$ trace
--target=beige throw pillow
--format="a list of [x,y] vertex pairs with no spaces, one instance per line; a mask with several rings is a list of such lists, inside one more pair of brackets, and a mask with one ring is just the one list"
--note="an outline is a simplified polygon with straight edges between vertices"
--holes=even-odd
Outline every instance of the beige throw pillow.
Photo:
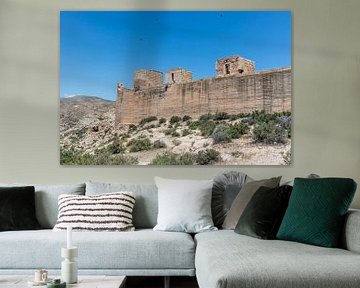
[[240,191],[237,196],[234,200],[224,220],[222,227],[228,230],[234,230],[239,219],[250,200],[257,190],[262,186],[272,188],[278,187],[282,176],[272,178],[249,182],[243,185]]

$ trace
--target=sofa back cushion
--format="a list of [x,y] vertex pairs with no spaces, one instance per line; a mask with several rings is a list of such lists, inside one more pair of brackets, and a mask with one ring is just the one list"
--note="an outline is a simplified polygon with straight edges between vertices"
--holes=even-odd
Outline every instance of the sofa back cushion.
[[92,182],[91,181],[86,183],[86,195],[97,195],[105,193],[126,191],[130,191],[134,193],[136,200],[133,212],[133,223],[136,229],[145,228],[153,228],[157,224],[158,204],[158,195],[157,188],[155,184],[144,184],[114,183]]
[[55,225],[57,220],[58,212],[58,197],[62,194],[85,195],[85,183],[77,184],[46,185],[22,184],[17,183],[15,184],[4,183],[0,183],[0,186],[6,187],[17,186],[35,186],[35,203],[36,217],[42,229],[52,229]]

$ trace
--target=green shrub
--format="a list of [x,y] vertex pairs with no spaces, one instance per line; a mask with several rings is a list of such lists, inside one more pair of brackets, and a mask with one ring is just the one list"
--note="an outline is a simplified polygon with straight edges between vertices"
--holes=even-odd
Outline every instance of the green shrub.
[[198,121],[192,121],[194,122],[187,123],[189,129],[194,130],[198,129],[198,128],[200,124],[200,122]]
[[150,116],[145,118],[144,118],[139,122],[139,126],[142,126],[147,123],[157,120],[157,117],[155,116]]
[[155,149],[165,148],[166,146],[166,145],[163,141],[159,140],[156,140],[155,142],[154,140],[153,147]]
[[163,154],[159,154],[151,161],[150,165],[176,165],[176,154],[167,152]]
[[246,118],[251,117],[251,113],[240,113],[238,114],[237,115],[238,119],[241,118]]
[[214,120],[225,120],[230,118],[230,115],[228,113],[224,112],[216,112],[214,116],[213,117]]
[[194,155],[188,152],[182,154],[178,157],[177,161],[177,165],[193,165],[195,161],[194,156]]
[[176,130],[176,128],[171,128],[164,130],[164,134],[167,135],[171,135],[173,137],[180,137],[180,135]]
[[132,152],[136,152],[140,151],[149,150],[153,148],[153,146],[150,140],[147,138],[142,139],[138,138],[139,139],[133,139],[128,142],[127,146],[129,147],[129,151]]
[[183,119],[179,116],[172,116],[170,119],[170,124],[173,124],[181,121]]
[[223,124],[219,124],[221,125],[217,125],[210,136],[213,139],[214,143],[214,144],[221,143],[226,143],[231,142],[232,137],[231,136],[231,129],[229,125]]
[[130,156],[129,156],[122,154],[111,155],[104,149],[100,149],[102,150],[97,150],[94,155],[91,155],[91,164],[89,165],[133,165],[138,163],[138,162],[137,158]]
[[195,161],[194,160],[194,156],[190,153],[178,154],[170,152],[167,152],[163,154],[158,154],[151,162],[150,164],[153,165],[193,165]]
[[159,122],[160,125],[166,123],[167,120],[165,118],[161,118],[160,117]]
[[106,150],[111,154],[116,154],[123,153],[124,151],[123,143],[117,138],[113,141],[113,142],[106,147]]
[[199,121],[208,121],[213,119],[213,115],[209,114],[204,114],[200,116]]
[[196,158],[196,163],[200,165],[207,165],[216,163],[220,158],[220,153],[217,151],[213,149],[206,149],[198,152]]
[[232,139],[237,139],[241,137],[242,135],[246,134],[249,130],[249,126],[244,123],[240,122],[239,122],[232,124],[229,126],[230,130],[230,135]]
[[79,150],[77,150],[72,147],[71,148],[63,147],[60,152],[60,163],[63,165],[131,165],[139,163],[136,157],[126,156],[122,154],[111,155],[107,148],[99,149],[92,154]]
[[75,163],[78,156],[78,151],[76,150],[72,147],[68,148],[69,147],[61,147],[60,150],[60,164],[63,165],[68,165],[77,164]]
[[185,121],[183,122],[188,121],[192,119],[192,117],[188,115],[184,115],[182,119],[182,121]]
[[274,121],[269,121],[271,122],[266,122],[258,124],[254,127],[253,133],[252,138],[253,136],[253,141],[257,143],[274,144],[283,144],[287,143],[287,130],[285,129]]
[[234,121],[238,119],[239,119],[238,114],[234,114],[230,115],[229,119],[230,121]]
[[213,132],[216,126],[215,122],[213,121],[201,121],[199,125],[199,128],[202,136],[207,137],[209,137]]
[[258,110],[254,111],[253,111],[250,117],[257,123],[267,123],[267,122],[276,120],[277,116],[278,115],[274,114],[267,113],[263,110],[260,111]]
[[127,155],[125,155],[119,154],[121,155],[116,155],[110,160],[110,164],[108,165],[134,165],[138,164],[138,159],[135,157]]

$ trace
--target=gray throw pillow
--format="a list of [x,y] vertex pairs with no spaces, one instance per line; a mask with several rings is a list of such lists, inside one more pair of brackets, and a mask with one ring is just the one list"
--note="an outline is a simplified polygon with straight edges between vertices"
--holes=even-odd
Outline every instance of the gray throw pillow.
[[212,204],[211,202],[212,214],[213,219],[215,227],[221,228],[225,218],[233,202],[240,190],[244,183],[248,182],[252,180],[247,174],[241,172],[235,171],[227,171],[219,174],[214,178],[214,183],[212,191]]
[[243,185],[240,191],[235,199],[232,204],[230,209],[227,214],[222,225],[223,229],[234,230],[243,212],[250,200],[258,189],[262,186],[272,188],[278,187],[282,176],[272,178],[249,182]]
[[155,177],[155,182],[158,189],[158,200],[159,210],[157,220],[157,224],[153,230],[195,233],[216,230],[218,229],[214,227],[211,213],[211,201],[213,180],[204,180],[200,181],[190,180],[184,180],[166,179],[158,177]]

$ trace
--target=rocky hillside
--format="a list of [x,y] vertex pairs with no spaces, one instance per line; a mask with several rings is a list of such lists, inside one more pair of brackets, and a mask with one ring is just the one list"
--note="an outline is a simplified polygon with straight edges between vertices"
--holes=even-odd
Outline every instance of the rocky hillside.
[[60,98],[60,146],[62,150],[65,147],[72,147],[73,149],[82,150],[93,153],[99,145],[105,143],[113,137],[115,121],[115,102],[92,96],[73,96],[75,97],[64,98]]
[[76,96],[65,98],[60,98],[60,131],[64,131],[70,128],[72,128],[79,124],[82,125],[92,123],[95,121],[103,121],[105,117],[108,120],[114,120],[114,112],[115,102],[92,96]]
[[61,98],[60,103],[60,158],[61,164],[70,165],[210,165],[284,165],[289,164],[291,156],[290,152],[291,142],[291,113],[279,113],[269,114],[257,111],[250,114],[229,115],[225,113],[218,113],[214,115],[204,115],[197,119],[193,119],[189,116],[180,117],[175,115],[169,119],[152,117],[145,118],[136,125],[124,125],[115,128],[114,117],[114,102],[95,97],[78,96],[70,98]]

